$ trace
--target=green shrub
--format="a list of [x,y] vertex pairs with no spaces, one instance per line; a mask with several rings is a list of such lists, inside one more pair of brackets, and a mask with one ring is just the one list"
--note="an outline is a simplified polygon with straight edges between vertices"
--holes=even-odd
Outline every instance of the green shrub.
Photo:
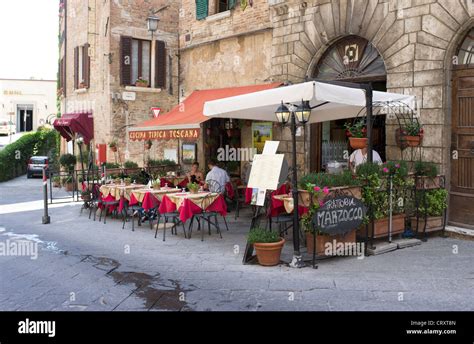
[[354,177],[350,171],[346,170],[341,174],[337,175],[325,173],[312,173],[305,176],[301,178],[300,185],[301,188],[306,189],[309,184],[316,186],[323,187],[333,187],[352,186],[359,185],[358,180]]
[[178,164],[175,161],[166,159],[158,160],[150,159],[148,162],[148,166],[151,167],[169,166],[173,166]]
[[126,161],[124,164],[124,168],[131,169],[137,168],[139,167],[138,164],[132,161]]
[[67,154],[63,154],[59,159],[59,164],[67,170],[70,171],[74,170],[74,166],[75,166],[77,162],[77,158],[73,155],[68,153]]
[[25,173],[29,158],[36,155],[48,156],[50,164],[54,166],[57,158],[57,149],[56,144],[58,135],[59,135],[57,131],[41,127],[37,132],[28,133],[24,135],[16,141],[8,145],[2,150],[0,152],[0,182],[7,181],[17,177]]
[[434,163],[432,162],[418,161],[414,164],[414,171],[417,176],[421,176],[436,177],[438,174],[438,166]]
[[120,164],[116,163],[107,163],[105,165],[107,170],[108,169],[116,169],[120,168]]
[[418,202],[419,206],[418,207],[419,211],[422,215],[433,216],[442,216],[444,211],[447,207],[447,200],[448,194],[447,190],[443,189],[436,189],[427,191],[425,195],[426,199],[424,201],[422,195],[420,192]]
[[357,177],[361,179],[365,179],[370,176],[375,175],[380,175],[381,171],[380,166],[376,163],[371,163],[367,162],[357,166],[356,173]]
[[266,229],[258,228],[254,228],[249,232],[248,237],[248,241],[250,244],[261,243],[273,243],[280,242],[281,238],[279,237],[278,233],[265,230]]

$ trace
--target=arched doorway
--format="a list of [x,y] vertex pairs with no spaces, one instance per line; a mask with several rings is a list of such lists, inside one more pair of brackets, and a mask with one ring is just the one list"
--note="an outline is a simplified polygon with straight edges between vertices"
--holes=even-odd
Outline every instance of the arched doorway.
[[[371,83],[375,91],[386,91],[386,70],[384,62],[376,48],[368,41],[361,37],[352,35],[340,39],[327,49],[312,72],[311,78],[330,81],[334,80],[358,83]],[[345,120],[341,120],[310,125],[310,171],[320,171],[329,160],[341,160],[342,151],[347,149],[346,137],[344,127]],[[373,146],[380,154],[385,160],[385,116],[377,116],[373,131],[374,139]]]
[[456,55],[459,63],[453,65],[452,78],[452,129],[451,150],[452,154],[451,163],[451,180],[450,195],[449,222],[454,225],[474,228],[474,63],[474,29],[471,29],[468,33],[459,47]]

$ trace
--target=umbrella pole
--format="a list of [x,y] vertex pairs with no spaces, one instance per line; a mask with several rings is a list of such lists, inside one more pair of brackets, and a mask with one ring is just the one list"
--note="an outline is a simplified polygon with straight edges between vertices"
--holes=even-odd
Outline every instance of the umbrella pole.
[[292,191],[294,207],[293,214],[293,244],[294,252],[292,260],[289,266],[293,268],[301,268],[305,266],[305,264],[302,258],[300,251],[300,240],[299,226],[298,195],[297,172],[297,161],[296,138],[296,130],[297,130],[295,113],[292,110],[291,115],[291,126],[290,126],[292,138],[292,163],[293,167],[292,186]]

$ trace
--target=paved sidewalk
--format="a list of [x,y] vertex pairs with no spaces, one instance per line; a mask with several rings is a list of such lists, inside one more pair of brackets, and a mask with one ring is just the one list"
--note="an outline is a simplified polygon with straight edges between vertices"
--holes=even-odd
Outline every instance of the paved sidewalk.
[[[167,242],[155,238],[147,223],[133,233],[129,223],[123,231],[118,220],[108,220],[106,225],[88,219],[88,214],[79,215],[80,205],[64,205],[51,209],[52,225],[41,225],[42,209],[34,206],[27,211],[4,213],[15,202],[28,202],[41,199],[41,181],[23,178],[0,184],[0,242],[28,239],[38,243],[40,248],[37,261],[28,257],[0,256],[0,310],[251,310],[320,310],[324,311],[345,310],[474,310],[474,241],[435,237],[422,245],[362,259],[352,258],[334,258],[320,262],[318,270],[308,268],[296,270],[283,266],[268,268],[253,265],[242,265],[242,255],[245,248],[245,235],[249,226],[249,214],[234,221],[232,213],[229,219],[230,232],[223,232],[223,241],[214,233],[201,242],[198,235],[187,241],[178,230],[178,236],[167,235]],[[291,241],[285,248],[285,255],[291,254]]]

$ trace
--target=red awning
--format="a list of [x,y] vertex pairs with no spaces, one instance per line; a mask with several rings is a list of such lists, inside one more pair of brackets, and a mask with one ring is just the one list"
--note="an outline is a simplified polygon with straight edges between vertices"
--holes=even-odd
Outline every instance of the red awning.
[[217,89],[201,90],[195,91],[182,102],[175,107],[169,112],[158,117],[139,124],[129,129],[129,139],[134,140],[162,139],[179,138],[187,138],[192,139],[199,132],[200,124],[211,119],[211,118],[203,115],[204,102],[230,97],[251,93],[274,88],[281,86],[283,83],[270,83],[272,84],[257,85]]
[[68,142],[78,137],[82,137],[87,145],[93,139],[94,133],[93,118],[92,113],[73,113],[69,114],[65,114],[60,118],[56,119],[54,123],[54,127]]

